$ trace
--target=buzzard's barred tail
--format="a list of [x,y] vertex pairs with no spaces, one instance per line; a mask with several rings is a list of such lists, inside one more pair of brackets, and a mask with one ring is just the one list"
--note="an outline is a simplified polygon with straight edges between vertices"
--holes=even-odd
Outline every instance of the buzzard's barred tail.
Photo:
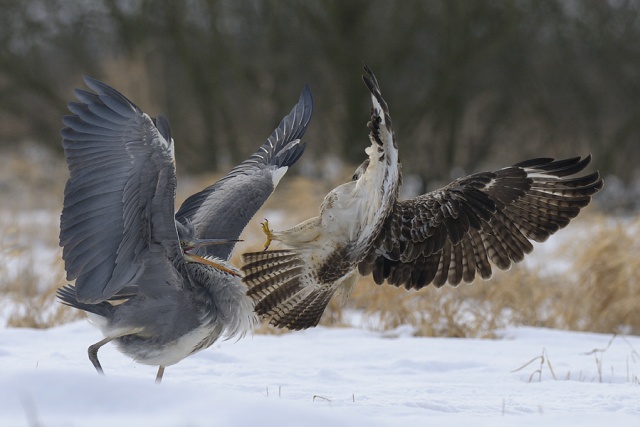
[[249,287],[247,295],[257,302],[254,309],[257,314],[266,318],[270,318],[274,311],[301,290],[299,276],[302,269],[302,264],[295,254],[287,251],[265,251],[258,253],[243,254],[243,258],[246,263],[243,269],[245,275],[243,280]]
[[303,286],[301,279],[301,274],[304,267],[304,262],[299,252],[292,250],[276,250],[248,253],[242,255],[244,265],[242,269],[244,276],[242,280],[249,288],[247,295],[256,301],[255,312],[264,318],[269,319],[269,323],[277,327],[298,330],[316,326],[333,293],[332,289],[310,286]]

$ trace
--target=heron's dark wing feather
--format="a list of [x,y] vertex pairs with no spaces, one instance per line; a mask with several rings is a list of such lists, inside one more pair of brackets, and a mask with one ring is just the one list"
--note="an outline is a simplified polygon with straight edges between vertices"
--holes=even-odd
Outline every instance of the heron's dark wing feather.
[[[247,224],[271,194],[278,182],[289,166],[293,165],[304,152],[305,144],[300,141],[306,130],[312,114],[313,102],[309,87],[305,85],[298,102],[261,147],[246,160],[234,168],[224,177],[212,185],[186,199],[176,214],[176,219],[181,222],[191,221],[196,230],[196,237],[207,238],[237,239]],[[228,259],[232,251],[234,243],[201,247],[198,251],[198,255],[211,255],[224,259]]]
[[446,283],[453,285],[463,282],[472,282],[477,274],[486,279],[492,275],[491,263],[501,269],[508,269],[512,263],[521,261],[533,248],[531,241],[544,241],[552,234],[565,226],[590,202],[591,196],[604,186],[597,172],[581,177],[567,177],[583,170],[590,163],[590,155],[583,159],[577,158],[556,161],[547,158],[530,160],[493,172],[482,172],[459,179],[441,189],[397,204],[376,243],[376,247],[359,266],[360,273],[364,275],[372,273],[377,284],[385,283],[419,289],[431,283],[438,287]]
[[76,280],[75,284],[78,301],[85,303],[96,303],[109,299],[126,286],[137,285],[142,292],[152,293],[175,280],[176,273],[172,260],[177,256],[181,257],[174,218],[176,177],[168,121],[159,116],[157,128],[152,119],[116,90],[92,78],[85,78],[86,83],[95,93],[75,90],[80,103],[69,103],[69,109],[74,115],[64,117],[63,122],[66,126],[61,133],[70,176],[65,188],[60,237],[68,280]]

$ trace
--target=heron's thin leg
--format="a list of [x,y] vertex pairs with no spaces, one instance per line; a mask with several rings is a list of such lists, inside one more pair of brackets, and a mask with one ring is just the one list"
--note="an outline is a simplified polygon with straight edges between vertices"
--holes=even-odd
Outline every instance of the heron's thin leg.
[[106,338],[88,347],[88,352],[89,358],[92,363],[96,369],[98,373],[104,375],[104,372],[101,366],[97,356],[98,351],[100,347],[109,342],[114,338]]
[[159,366],[159,367],[156,378],[156,383],[159,384],[161,383],[165,367],[163,366]]

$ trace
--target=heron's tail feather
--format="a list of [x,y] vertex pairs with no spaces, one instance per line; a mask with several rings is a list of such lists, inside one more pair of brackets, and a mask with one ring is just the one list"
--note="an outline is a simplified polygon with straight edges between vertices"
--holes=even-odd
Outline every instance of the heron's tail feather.
[[113,306],[109,303],[105,301],[97,304],[86,304],[78,301],[75,286],[71,285],[67,285],[57,290],[57,296],[62,304],[82,310],[89,313],[93,313],[106,318],[111,318],[113,311]]
[[325,286],[309,281],[307,275],[303,274],[306,264],[301,253],[294,250],[276,250],[242,254],[244,263],[242,269],[244,276],[243,281],[249,288],[247,295],[256,301],[255,312],[264,318],[269,319],[269,323],[277,327],[298,330],[316,326],[335,290],[334,286]]

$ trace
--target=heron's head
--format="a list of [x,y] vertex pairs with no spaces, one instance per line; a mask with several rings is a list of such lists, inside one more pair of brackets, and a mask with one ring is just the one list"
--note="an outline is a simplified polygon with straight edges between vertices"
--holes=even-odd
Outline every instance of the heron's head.
[[242,240],[218,239],[204,239],[192,238],[190,239],[180,239],[180,245],[182,250],[185,255],[190,254],[195,251],[201,247],[212,245],[224,244],[231,243],[236,243]]

